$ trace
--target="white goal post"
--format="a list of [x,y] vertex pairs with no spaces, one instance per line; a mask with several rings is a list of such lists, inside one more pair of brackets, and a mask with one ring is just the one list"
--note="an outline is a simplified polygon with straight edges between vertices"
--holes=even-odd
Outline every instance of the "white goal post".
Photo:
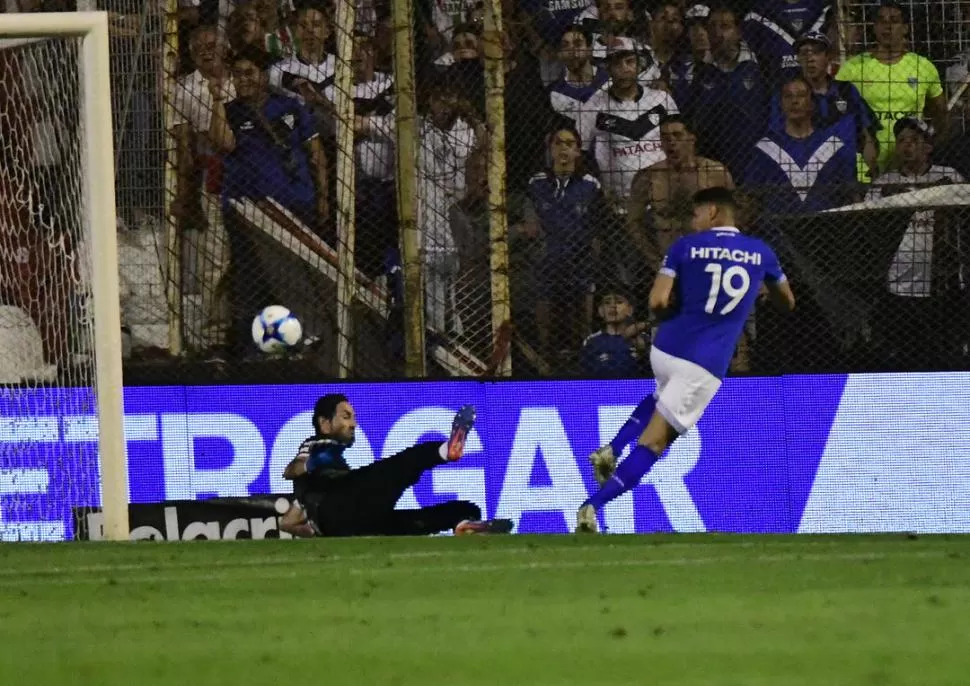
[[128,476],[124,432],[121,330],[116,226],[114,158],[109,73],[109,45],[107,14],[103,12],[0,14],[0,44],[7,46],[59,38],[80,39],[79,64],[81,140],[80,169],[70,171],[81,175],[81,224],[89,255],[90,294],[94,310],[93,320],[95,361],[93,374],[97,405],[101,503],[104,516],[104,537],[109,540],[128,540]]

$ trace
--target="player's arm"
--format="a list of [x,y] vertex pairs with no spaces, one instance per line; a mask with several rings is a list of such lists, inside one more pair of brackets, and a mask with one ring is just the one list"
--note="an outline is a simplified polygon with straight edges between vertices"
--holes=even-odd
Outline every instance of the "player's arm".
[[301,450],[298,454],[286,467],[283,474],[283,478],[287,480],[293,480],[307,473],[307,462],[309,455],[308,451]]
[[673,302],[673,290],[676,277],[663,268],[656,278],[650,292],[648,302],[650,311],[656,318],[661,320],[667,317],[671,313]]
[[778,309],[784,311],[792,311],[795,307],[795,297],[788,281],[783,280],[774,282],[768,281],[765,282],[769,298],[774,306]]
[[795,297],[786,276],[782,270],[778,258],[769,248],[765,255],[765,266],[766,264],[764,283],[767,289],[769,298],[776,307],[783,311],[792,311],[795,307]]

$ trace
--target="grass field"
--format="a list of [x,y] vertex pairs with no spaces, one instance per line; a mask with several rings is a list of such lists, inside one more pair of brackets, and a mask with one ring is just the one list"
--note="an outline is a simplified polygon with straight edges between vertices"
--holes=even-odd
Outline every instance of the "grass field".
[[970,537],[773,537],[682,536],[522,537],[280,541],[0,546],[0,683],[13,685],[282,684],[537,684],[798,685],[807,684],[970,684]]

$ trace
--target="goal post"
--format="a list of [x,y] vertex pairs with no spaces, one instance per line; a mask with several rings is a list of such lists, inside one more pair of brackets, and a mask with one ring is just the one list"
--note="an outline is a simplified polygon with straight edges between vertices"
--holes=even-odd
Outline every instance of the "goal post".
[[[30,40],[38,42],[73,38],[79,41],[76,57],[78,66],[79,119],[76,168],[61,171],[69,178],[68,184],[78,183],[81,198],[63,200],[64,204],[77,203],[75,231],[84,245],[81,269],[87,274],[87,283],[81,284],[93,308],[93,320],[88,326],[93,329],[93,370],[79,373],[82,384],[93,385],[96,399],[98,457],[100,464],[97,470],[104,520],[104,538],[111,540],[128,540],[128,477],[124,431],[121,326],[115,198],[115,181],[109,72],[109,44],[107,14],[103,12],[0,14],[0,46],[20,44],[31,50]],[[32,173],[15,170],[0,170],[16,186],[30,185],[22,181]],[[18,155],[0,157],[0,164],[18,165],[22,161]],[[74,325],[82,317],[71,311],[70,320]],[[59,476],[49,464],[51,481]],[[54,124],[70,128],[54,118]],[[57,136],[71,135],[58,130]]]

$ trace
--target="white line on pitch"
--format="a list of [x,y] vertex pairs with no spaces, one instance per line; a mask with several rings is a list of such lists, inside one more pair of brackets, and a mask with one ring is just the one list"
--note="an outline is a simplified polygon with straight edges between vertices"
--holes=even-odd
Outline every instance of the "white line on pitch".
[[[327,570],[326,562],[343,562],[364,559],[356,556],[341,557],[336,556],[314,560],[300,557],[299,562],[320,564],[319,572],[330,571],[358,576],[369,576],[395,572],[432,574],[436,575],[465,572],[487,572],[603,568],[686,567],[725,563],[758,562],[816,562],[839,561],[850,562],[913,559],[942,558],[948,551],[889,551],[866,553],[792,553],[749,556],[741,555],[619,560],[568,560],[478,564],[384,565],[361,567],[337,567]],[[133,575],[120,574],[115,580],[120,584],[147,584],[186,581],[217,581],[228,578],[227,571],[249,565],[223,565],[224,570],[221,574],[212,571],[195,574],[164,574],[180,568],[191,569],[199,565],[178,566],[133,565],[126,567],[105,567],[104,572],[138,572]],[[9,572],[0,586],[43,585],[61,585],[106,584],[105,576],[75,578],[32,576],[28,571],[15,575]],[[277,559],[256,566],[239,580],[294,578],[305,577],[305,572],[292,570],[295,559]]]

